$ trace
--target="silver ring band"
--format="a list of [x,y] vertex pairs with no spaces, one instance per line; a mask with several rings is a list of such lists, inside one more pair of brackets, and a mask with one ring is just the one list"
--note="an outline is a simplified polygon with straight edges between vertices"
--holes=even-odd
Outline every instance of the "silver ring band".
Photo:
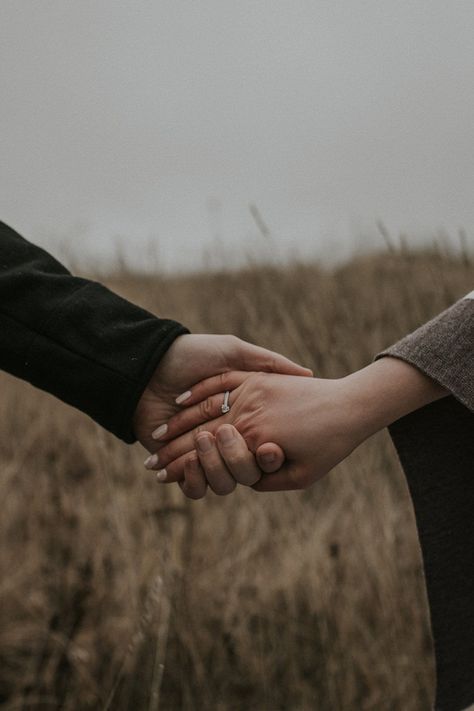
[[223,415],[230,411],[230,407],[229,402],[230,391],[226,391],[224,394],[224,401],[221,407],[221,411]]

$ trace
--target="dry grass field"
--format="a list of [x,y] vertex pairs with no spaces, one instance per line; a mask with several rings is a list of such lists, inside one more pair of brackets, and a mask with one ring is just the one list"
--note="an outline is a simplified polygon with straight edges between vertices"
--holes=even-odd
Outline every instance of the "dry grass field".
[[[5,710],[224,711],[429,711],[433,690],[433,662],[421,563],[408,490],[387,433],[382,433],[368,442],[330,475],[306,492],[262,495],[242,488],[226,499],[210,495],[201,502],[186,501],[177,487],[158,485],[142,466],[144,454],[139,446],[126,447],[79,413],[5,374],[0,374],[0,707]],[[359,258],[332,270],[310,263],[277,268],[252,265],[237,272],[175,277],[118,274],[107,281],[114,289],[159,314],[179,319],[196,332],[231,332],[300,360],[321,376],[336,378],[368,363],[375,353],[474,288],[474,264],[463,250],[434,249],[412,252],[403,247]]]

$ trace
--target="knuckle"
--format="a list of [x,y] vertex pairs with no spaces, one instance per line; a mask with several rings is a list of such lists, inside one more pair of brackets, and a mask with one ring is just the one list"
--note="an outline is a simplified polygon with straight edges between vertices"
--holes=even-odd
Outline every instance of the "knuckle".
[[193,500],[198,500],[204,497],[206,493],[201,490],[195,490],[190,488],[186,488],[185,495],[189,498]]
[[207,420],[213,418],[213,402],[211,397],[208,397],[199,404],[199,411],[201,416]]
[[190,455],[185,459],[184,466],[186,471],[188,471],[192,474],[194,474],[198,468],[199,465],[199,461],[196,455]]
[[235,490],[236,486],[236,482],[234,480],[225,483],[213,484],[212,488],[214,492],[217,496],[226,496],[230,494]]
[[248,415],[246,414],[236,417],[233,424],[238,431],[240,435],[245,441],[245,451],[241,452],[241,457],[249,457],[249,452],[254,456],[259,443],[264,436],[259,430],[258,432],[255,426],[255,419],[253,413]]
[[232,346],[236,346],[241,344],[242,343],[241,339],[234,334],[227,334],[225,337],[230,345]]
[[219,381],[219,385],[222,390],[226,390],[228,386],[229,380],[229,372],[227,371],[222,373],[218,376]]
[[235,357],[239,358],[244,357],[245,351],[245,345],[244,341],[235,335],[230,334],[225,336],[225,345],[227,353],[230,357],[231,355],[233,360]]
[[268,385],[268,375],[260,371],[253,374],[249,379],[250,383],[250,387],[255,396],[262,396],[266,392]]
[[276,372],[278,369],[277,360],[275,356],[273,355],[269,355],[266,360],[265,365],[266,369],[271,372]]

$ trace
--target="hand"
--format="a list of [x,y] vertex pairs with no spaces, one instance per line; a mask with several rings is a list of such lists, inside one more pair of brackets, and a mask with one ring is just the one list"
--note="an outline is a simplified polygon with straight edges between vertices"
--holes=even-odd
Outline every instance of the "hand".
[[[199,499],[204,497],[208,486],[218,495],[222,496],[232,493],[238,483],[248,486],[252,486],[260,480],[263,472],[270,473],[279,470],[283,464],[285,457],[284,453],[277,445],[268,443],[260,447],[256,456],[249,450],[244,439],[232,425],[228,424],[220,426],[215,437],[209,432],[201,432],[195,442],[197,450],[185,458],[184,465],[184,480],[178,482],[184,494],[191,499]],[[161,478],[159,471],[157,477]]]
[[[221,392],[214,394],[220,385],[213,378],[195,388],[186,408],[170,420],[165,440],[171,440],[159,453],[159,467],[166,470],[166,482],[183,480],[185,469],[189,470],[189,460],[196,462],[196,454],[190,454],[195,447],[204,470],[209,463],[211,437],[216,436],[220,456],[225,450],[220,443],[224,424],[233,424],[252,452],[257,452],[260,446],[270,441],[280,443],[286,455],[286,463],[279,472],[262,477],[254,486],[258,491],[305,488],[325,474],[350,453],[363,439],[362,432],[354,432],[353,415],[342,380],[322,380],[280,375],[258,373],[244,378],[242,374],[234,374],[234,388],[230,397],[231,411],[223,416],[219,416],[223,396]],[[211,467],[211,474],[219,468],[216,457]],[[202,442],[207,442],[209,450],[202,451]],[[203,425],[207,417],[215,418],[205,423],[205,433]],[[202,397],[207,397],[204,404],[198,404]],[[207,454],[207,461],[202,460]]]
[[313,375],[310,370],[294,363],[283,356],[246,342],[233,336],[200,334],[198,335],[182,335],[175,340],[159,364],[139,402],[134,415],[133,426],[136,437],[150,452],[156,451],[160,445],[153,436],[153,432],[166,430],[167,420],[180,409],[176,401],[176,397],[182,402],[185,397],[187,389],[196,383],[211,376],[219,376],[223,390],[228,389],[226,385],[226,373],[233,370],[277,372],[303,376]]
[[[412,366],[395,358],[384,358],[356,373],[338,380],[308,380],[297,377],[257,374],[240,381],[241,374],[234,374],[234,388],[230,399],[231,411],[218,418],[222,397],[216,380],[212,378],[194,388],[186,409],[171,419],[165,439],[177,438],[161,450],[159,466],[166,469],[166,481],[182,481],[188,460],[195,460],[195,455],[188,456],[202,437],[202,423],[208,417],[216,417],[205,424],[205,429],[218,435],[222,423],[233,423],[246,440],[251,451],[257,452],[260,445],[269,440],[280,442],[288,459],[280,472],[263,478],[253,487],[260,491],[305,488],[325,474],[346,457],[367,437],[404,415],[448,394],[446,390]],[[205,404],[194,405],[206,396]]]

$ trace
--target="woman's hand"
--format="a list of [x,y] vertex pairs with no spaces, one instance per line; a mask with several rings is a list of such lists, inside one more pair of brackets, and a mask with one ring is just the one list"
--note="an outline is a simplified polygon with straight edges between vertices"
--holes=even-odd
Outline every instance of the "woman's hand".
[[197,467],[196,448],[201,466],[201,474],[208,471],[212,456],[211,472],[217,472],[226,458],[223,434],[230,434],[233,429],[221,426],[232,424],[251,450],[261,456],[269,442],[277,442],[285,452],[286,462],[280,471],[262,477],[253,487],[258,491],[305,488],[324,475],[351,452],[364,438],[362,427],[354,426],[357,419],[353,403],[349,402],[343,380],[325,380],[257,373],[253,375],[234,373],[228,385],[231,409],[226,415],[220,415],[223,398],[223,392],[215,393],[220,385],[213,377],[194,388],[184,410],[169,421],[167,433],[163,439],[169,442],[160,451],[156,468],[160,469],[159,480],[168,482],[183,481],[185,472],[190,473],[190,466]]
[[255,490],[263,491],[306,488],[329,471],[368,437],[400,417],[448,394],[441,386],[404,361],[386,357],[351,375],[338,380],[323,380],[268,374],[229,373],[226,388],[230,390],[230,413],[219,416],[224,398],[219,380],[211,378],[195,387],[187,401],[187,408],[171,419],[164,440],[172,440],[160,452],[158,465],[160,481],[183,481],[186,473],[199,466],[201,477],[207,473],[206,464],[214,472],[218,472],[226,460],[221,431],[231,432],[230,428],[222,428],[223,424],[233,424],[253,452],[258,456],[269,441],[278,442],[284,449],[287,460],[279,472],[262,477],[254,486]]

